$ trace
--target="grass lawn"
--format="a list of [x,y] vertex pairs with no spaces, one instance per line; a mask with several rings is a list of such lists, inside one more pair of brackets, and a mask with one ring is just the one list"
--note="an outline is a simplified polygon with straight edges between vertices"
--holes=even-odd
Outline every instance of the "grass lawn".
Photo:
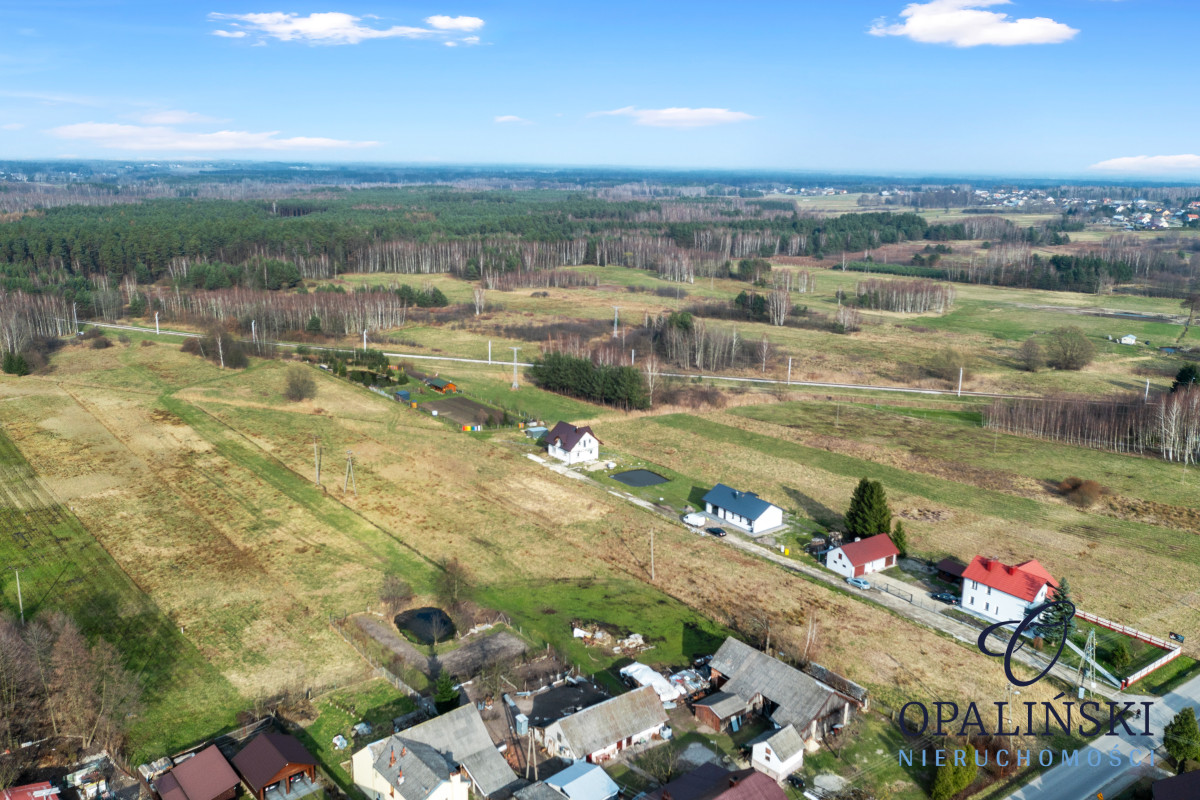
[[912,767],[900,763],[897,752],[913,746],[891,721],[875,713],[869,713],[855,718],[843,735],[844,745],[832,748],[824,746],[818,752],[805,756],[803,771],[807,784],[812,787],[814,778],[822,774],[835,774],[878,791],[884,787],[892,788],[894,800],[928,800],[923,787],[932,784],[933,767],[921,768],[916,757]]
[[624,762],[605,765],[604,769],[609,776],[621,789],[624,797],[634,797],[644,792],[648,792],[656,788],[655,783],[643,775],[631,769]]
[[[317,720],[299,733],[299,738],[324,767],[342,790],[353,795],[358,795],[350,771],[341,766],[362,746],[390,734],[393,729],[391,720],[415,710],[414,702],[381,679],[375,679],[354,687],[333,692],[312,701],[318,712]],[[371,724],[374,733],[357,741],[351,732],[351,727],[362,720]],[[334,749],[333,737],[340,734],[346,738],[350,746],[341,751]]]
[[1160,696],[1166,694],[1193,677],[1200,671],[1200,662],[1189,657],[1181,655],[1132,686],[1126,691],[1133,693],[1143,692],[1153,695]]

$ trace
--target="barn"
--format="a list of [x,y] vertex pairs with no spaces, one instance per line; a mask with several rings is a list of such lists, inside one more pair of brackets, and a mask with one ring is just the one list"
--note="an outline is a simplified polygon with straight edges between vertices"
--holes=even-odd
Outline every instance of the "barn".
[[449,380],[435,377],[426,379],[425,382],[431,389],[440,393],[447,394],[457,393],[459,390],[456,384]]

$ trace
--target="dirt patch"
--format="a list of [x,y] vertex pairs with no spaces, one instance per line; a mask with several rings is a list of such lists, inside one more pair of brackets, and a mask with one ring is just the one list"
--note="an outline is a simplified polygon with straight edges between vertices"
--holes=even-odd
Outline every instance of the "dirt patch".
[[1101,504],[1092,510],[1108,515],[1194,534],[1200,534],[1200,509],[1167,505],[1147,500],[1143,500],[1113,495],[1105,495],[1101,500]]
[[481,425],[496,421],[502,418],[504,412],[461,396],[456,396],[420,405],[421,410],[436,410],[439,417],[445,417],[460,425]]
[[897,513],[899,517],[910,520],[928,522],[942,522],[948,520],[952,515],[950,511],[940,509],[918,508],[905,509]]

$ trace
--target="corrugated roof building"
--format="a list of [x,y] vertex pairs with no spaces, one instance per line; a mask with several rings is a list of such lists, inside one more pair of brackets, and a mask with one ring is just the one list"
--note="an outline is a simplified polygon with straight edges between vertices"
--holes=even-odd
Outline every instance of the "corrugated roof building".
[[653,687],[645,686],[590,707],[552,723],[541,731],[542,743],[550,755],[598,763],[612,757],[628,746],[663,735],[666,728],[667,715]]

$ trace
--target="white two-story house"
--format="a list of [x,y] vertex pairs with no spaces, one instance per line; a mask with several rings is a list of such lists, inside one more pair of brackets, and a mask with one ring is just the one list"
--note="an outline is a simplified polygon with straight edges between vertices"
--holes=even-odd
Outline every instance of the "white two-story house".
[[546,434],[547,454],[568,464],[592,462],[599,459],[598,448],[600,442],[588,426],[576,427],[566,422],[560,421]]
[[1028,609],[1052,599],[1059,584],[1037,560],[1030,560],[1014,566],[1007,565],[994,558],[978,556],[964,569],[961,603],[963,609],[995,621],[1020,620],[1026,616]]

